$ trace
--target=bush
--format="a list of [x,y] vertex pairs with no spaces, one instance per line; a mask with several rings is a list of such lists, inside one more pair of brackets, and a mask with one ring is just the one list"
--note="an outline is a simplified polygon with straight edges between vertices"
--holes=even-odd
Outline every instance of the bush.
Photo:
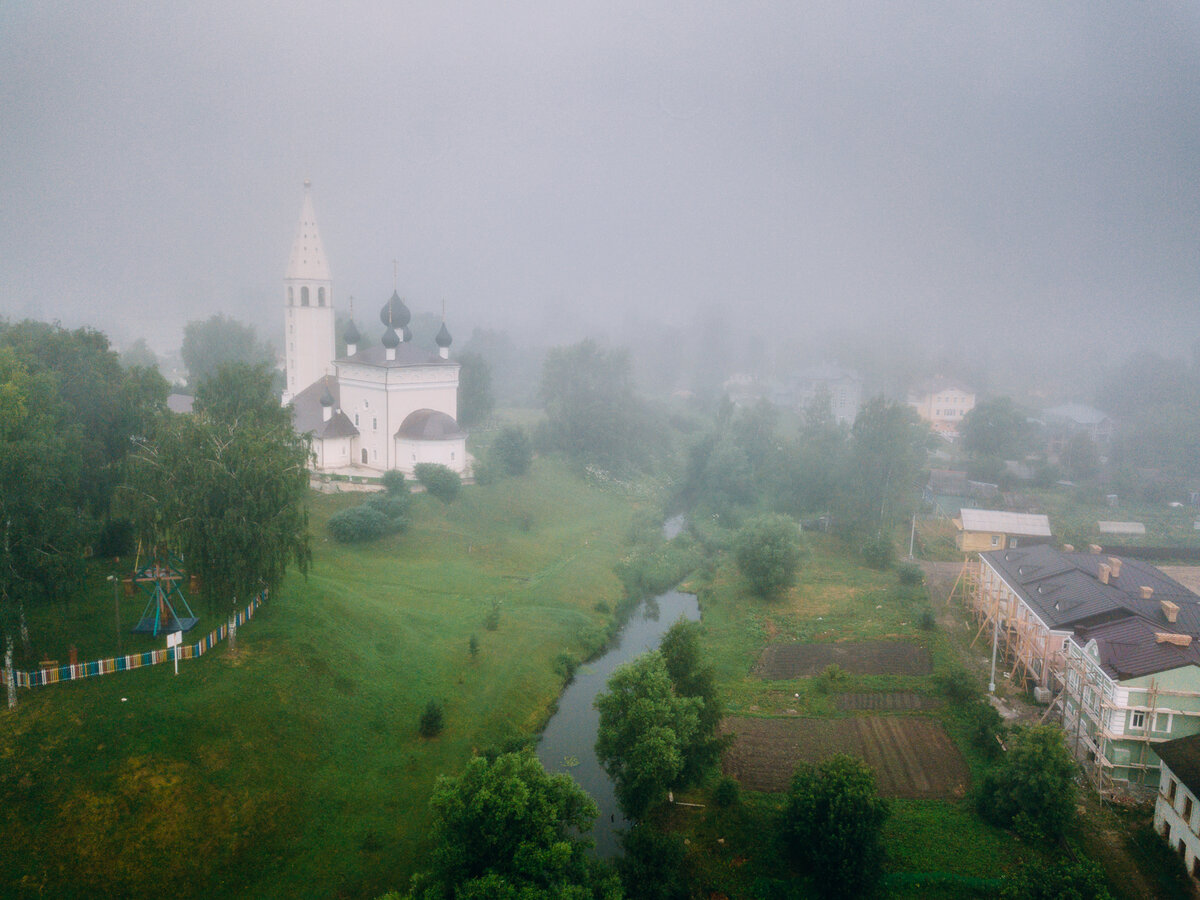
[[873,537],[868,539],[862,544],[860,551],[867,565],[879,570],[885,570],[893,564],[895,559],[895,549],[890,539],[882,533],[878,533]]
[[512,425],[502,429],[493,441],[488,452],[489,462],[505,474],[511,476],[520,476],[527,473],[531,467],[533,452],[532,444],[528,435],[520,426]]
[[471,634],[469,638],[468,645],[469,652],[472,658],[477,657],[479,650],[479,639],[475,634]]
[[715,806],[721,809],[728,809],[737,807],[741,803],[740,786],[734,779],[726,776],[721,778],[714,789],[712,795],[712,801]]
[[909,587],[922,585],[924,582],[924,572],[917,564],[905,562],[897,567],[897,572],[900,584]]
[[937,624],[936,615],[931,607],[924,607],[919,614],[917,624],[922,630],[931,631],[935,629]]
[[389,533],[390,525],[388,518],[376,509],[364,504],[335,513],[328,521],[327,528],[334,539],[342,543],[355,543],[374,539]]
[[444,727],[444,710],[442,704],[436,700],[430,700],[422,714],[419,721],[419,732],[423,738],[431,738],[441,733]]
[[402,471],[392,469],[387,471],[382,475],[381,480],[385,489],[388,494],[407,494],[409,491],[409,486],[406,478]]
[[847,678],[847,673],[839,666],[835,664],[829,664],[815,680],[814,685],[817,691],[822,694],[828,694],[844,684]]
[[491,606],[485,617],[485,628],[489,631],[496,631],[500,623],[500,609],[502,601],[494,598],[491,602]]
[[961,670],[948,671],[938,675],[934,679],[936,685],[952,704],[965,704],[980,698],[980,690],[968,674]]
[[431,463],[419,463],[414,468],[414,474],[419,483],[423,485],[428,493],[445,503],[450,503],[456,498],[461,488],[461,479],[458,473],[441,464]]

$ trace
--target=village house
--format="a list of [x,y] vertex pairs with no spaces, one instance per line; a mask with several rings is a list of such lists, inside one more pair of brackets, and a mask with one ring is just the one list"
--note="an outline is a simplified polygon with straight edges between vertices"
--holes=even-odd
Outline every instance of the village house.
[[951,440],[957,437],[962,420],[975,407],[976,397],[974,392],[953,384],[941,383],[929,389],[918,392],[909,396],[908,404],[913,407],[922,420],[928,422],[933,431]]
[[1009,548],[1050,542],[1052,538],[1049,521],[1046,515],[970,508],[962,508],[953,520],[957,529],[956,538],[956,549],[967,553]]

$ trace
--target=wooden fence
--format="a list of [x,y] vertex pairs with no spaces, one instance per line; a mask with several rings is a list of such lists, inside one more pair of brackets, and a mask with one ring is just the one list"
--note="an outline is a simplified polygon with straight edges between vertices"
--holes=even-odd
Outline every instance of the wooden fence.
[[[27,688],[97,676],[170,662],[175,659],[173,653],[177,652],[180,660],[198,658],[228,637],[229,623],[225,623],[195,643],[183,644],[171,649],[158,649],[119,657],[38,669],[30,671],[14,671],[15,686]],[[238,628],[251,619],[264,600],[264,594],[259,594],[245,609],[235,614],[234,621]],[[7,674],[0,667],[0,685],[7,685]]]

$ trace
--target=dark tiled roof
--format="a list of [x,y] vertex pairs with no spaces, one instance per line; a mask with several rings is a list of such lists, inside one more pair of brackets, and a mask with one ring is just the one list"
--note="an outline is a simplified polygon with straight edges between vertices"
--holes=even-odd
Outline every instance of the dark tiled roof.
[[395,348],[395,360],[387,360],[386,349],[380,345],[362,348],[352,356],[339,359],[337,363],[352,363],[391,368],[414,366],[459,366],[458,362],[441,358],[438,354],[422,349],[411,342],[405,342]]
[[[340,386],[336,378],[326,377],[315,382],[295,396],[292,401],[294,427],[299,434],[310,433],[317,439],[354,436],[360,433],[349,418],[340,408]],[[328,421],[324,420],[324,411],[320,401],[327,388],[334,401],[334,412]]]
[[454,418],[445,413],[427,408],[415,411],[405,418],[394,437],[412,440],[451,440],[465,437]]
[[1188,789],[1193,795],[1200,796],[1200,733],[1168,741],[1155,745],[1154,751]]
[[1096,641],[1102,668],[1112,677],[1120,681],[1192,665],[1200,665],[1200,647],[1195,640],[1186,648],[1167,642],[1159,642],[1155,636],[1160,633],[1187,633],[1186,629],[1159,623],[1135,615],[1095,627],[1077,629],[1071,639],[1081,646],[1085,646],[1092,640]]
[[[1107,585],[1099,581],[1099,566],[1108,563],[1108,555],[1076,552],[1064,553],[1044,545],[983,553],[981,557],[1017,592],[1024,602],[1052,629],[1074,631],[1073,640],[1081,646],[1096,639],[1102,667],[1111,675],[1121,680],[1187,665],[1200,665],[1200,598],[1146,562],[1122,557],[1119,577],[1110,576]],[[1156,640],[1158,632],[1192,635],[1193,645],[1185,648]],[[1179,606],[1175,623],[1169,622],[1161,604],[1166,599]],[[1153,597],[1144,600],[1141,595],[1142,586],[1153,588]]]

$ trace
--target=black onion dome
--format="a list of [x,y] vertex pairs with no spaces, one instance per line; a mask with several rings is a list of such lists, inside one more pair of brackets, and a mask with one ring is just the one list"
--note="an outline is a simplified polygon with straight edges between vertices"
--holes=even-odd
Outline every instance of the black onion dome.
[[405,328],[411,319],[411,313],[396,291],[384,305],[379,316],[383,324],[395,328]]
[[352,319],[347,322],[344,332],[344,338],[347,344],[355,344],[359,343],[361,339],[361,335]]
[[452,338],[448,330],[444,321],[443,321],[439,330],[435,338],[435,342],[439,348],[448,348],[452,343]]
[[327,380],[324,385],[324,390],[319,402],[322,407],[331,407],[336,403],[332,395]]
[[394,349],[401,343],[400,338],[395,329],[389,327],[383,336],[382,340],[382,344],[385,348]]

